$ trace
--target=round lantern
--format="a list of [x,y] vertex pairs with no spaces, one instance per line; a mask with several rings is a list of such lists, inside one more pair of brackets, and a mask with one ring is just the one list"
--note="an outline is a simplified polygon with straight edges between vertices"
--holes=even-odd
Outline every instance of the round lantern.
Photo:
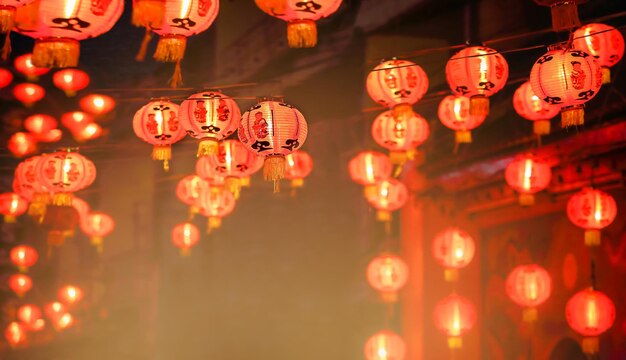
[[165,99],[152,101],[137,111],[133,119],[133,128],[136,135],[141,139],[148,143],[153,145],[152,159],[157,160],[163,160],[164,171],[169,171],[169,161],[171,158],[171,145],[181,140],[185,135],[185,131],[180,125],[178,117],[179,106]]
[[46,68],[63,67],[77,67],[80,51],[79,41],[96,37],[110,30],[122,14],[124,4],[124,0],[115,0],[95,2],[64,0],[47,1],[37,0],[31,4],[18,9],[16,17],[16,31],[35,39],[35,43],[32,58],[33,65]]
[[11,72],[10,71],[3,68],[0,68],[0,89],[7,87],[13,80],[13,76]]
[[452,349],[462,348],[462,341],[461,336],[471,330],[475,324],[477,319],[475,307],[469,300],[453,293],[436,304],[434,312],[434,321],[438,329],[448,337],[448,346]]
[[109,235],[113,230],[115,226],[115,223],[112,217],[102,212],[92,212],[86,216],[84,220],[80,222],[81,231],[86,235],[90,237],[91,244],[97,248],[98,252],[102,252],[103,248],[103,238]]
[[513,98],[513,104],[516,111],[520,116],[527,120],[533,121],[534,131],[535,135],[546,135],[550,133],[550,120],[558,114],[560,110],[557,106],[551,105],[545,102],[536,96],[529,81],[525,81],[515,92]]
[[56,72],[53,76],[53,83],[56,87],[65,92],[66,96],[71,97],[75,96],[78,91],[82,90],[88,86],[90,82],[90,77],[86,72],[76,69],[72,68],[70,69],[64,69]]
[[79,287],[72,285],[68,285],[61,287],[58,291],[57,296],[59,300],[68,305],[72,305],[77,303],[81,301],[84,295],[83,290]]
[[40,67],[36,67],[32,62],[32,54],[24,54],[14,59],[14,65],[17,71],[26,76],[28,81],[37,81],[39,77],[48,73],[51,69]]
[[27,133],[21,132],[17,132],[10,137],[8,141],[7,147],[11,153],[15,156],[19,158],[33,153],[37,151],[37,141],[34,135]]
[[368,282],[372,288],[380,292],[382,299],[386,302],[393,302],[397,301],[397,297],[398,291],[402,289],[408,280],[409,272],[408,266],[399,256],[392,254],[382,254],[373,259],[368,265],[366,273]]
[[379,115],[374,121],[371,128],[372,136],[376,143],[390,151],[390,159],[393,165],[403,165],[408,159],[415,160],[417,152],[416,148],[424,142],[429,136],[430,132],[428,122],[421,116],[415,113],[411,112],[409,116],[404,116],[400,118],[394,118],[393,114],[390,110]]
[[467,266],[473,258],[475,253],[475,245],[474,241],[470,235],[464,231],[458,228],[450,227],[437,234],[433,242],[433,254],[435,259],[438,263],[446,268],[444,273],[446,281],[456,281],[458,278],[458,270]]
[[560,107],[562,127],[576,126],[584,124],[584,104],[597,95],[602,83],[602,71],[597,61],[590,55],[580,50],[567,49],[552,49],[537,60],[531,69],[530,80],[533,92],[546,103]]
[[[223,186],[225,183],[225,179],[221,176],[219,172],[214,166],[214,162],[209,160],[209,157],[200,157],[196,163],[196,174],[209,185],[216,187]],[[262,164],[262,158],[261,161]]]
[[74,196],[72,199],[72,207],[77,211],[80,222],[84,221],[87,217],[91,211],[90,205],[84,200],[78,197]]
[[240,126],[238,130],[238,136],[241,142],[253,153],[265,157],[264,170],[264,180],[274,181],[274,193],[279,191],[278,185],[279,180],[285,177],[285,155],[297,150],[305,143],[308,129],[306,121],[300,111],[294,107],[285,103],[271,100],[266,100],[259,103],[251,108],[243,114]]
[[52,143],[57,142],[61,140],[63,134],[61,130],[59,129],[53,129],[43,134],[37,134],[36,136],[37,140],[41,142]]
[[55,322],[65,314],[66,312],[65,306],[61,303],[57,301],[56,301],[49,303],[44,307],[44,311],[47,317],[53,322]]
[[389,222],[391,219],[391,212],[402,208],[406,203],[408,201],[409,195],[407,187],[401,182],[393,178],[389,178],[389,179],[376,182],[373,189],[365,195],[369,204],[377,210],[377,220],[385,222]]
[[44,88],[38,85],[30,83],[22,83],[15,86],[13,90],[13,94],[16,99],[21,102],[24,106],[28,107],[32,107],[35,103],[39,101],[44,97],[46,92]]
[[[261,170],[264,166],[264,158],[259,157],[255,157],[253,162],[249,168],[248,169],[246,176],[241,179],[241,186],[244,187],[249,188],[251,185],[251,176],[255,174]],[[286,175],[287,177],[287,172],[288,170],[286,168]],[[287,155],[286,158],[287,160]]]
[[601,239],[601,230],[612,223],[615,219],[617,214],[617,208],[616,203],[613,197],[607,193],[593,188],[584,188],[569,199],[567,206],[567,213],[568,217],[573,224],[581,228],[585,229],[585,244],[588,246],[596,246],[600,245]]
[[32,287],[32,280],[29,276],[22,274],[15,274],[10,276],[8,281],[10,289],[20,298],[24,296]]
[[390,114],[394,118],[399,120],[413,115],[412,105],[419,101],[425,94],[429,85],[428,77],[421,67],[411,61],[395,59],[383,62],[377,66],[368,74],[366,86],[370,98],[385,107],[394,109]]
[[343,0],[292,1],[284,0],[254,0],[258,7],[267,14],[288,22],[287,29],[287,34],[288,44],[290,48],[311,48],[316,46],[317,42],[317,28],[315,22],[336,12]]
[[233,99],[218,92],[200,92],[192,95],[181,103],[179,113],[181,125],[191,137],[200,140],[197,156],[216,154],[218,151],[218,142],[226,138],[236,131],[239,125],[241,114],[240,110],[237,104]]
[[616,312],[615,305],[611,299],[603,293],[590,288],[577,293],[566,303],[566,319],[570,327],[575,331],[584,337],[582,344],[584,352],[588,354],[594,354],[598,352],[599,348],[599,342],[598,337],[612,327],[615,320]]
[[205,187],[203,190],[198,201],[198,207],[199,205],[201,215],[206,216],[208,220],[207,223],[207,232],[209,233],[214,229],[221,227],[221,219],[231,213],[235,207],[236,200],[232,193],[222,188]]
[[82,143],[99,138],[103,133],[103,129],[99,124],[95,123],[89,123],[84,126],[77,131],[73,131],[74,138],[77,142]]
[[404,341],[400,336],[389,330],[384,330],[375,334],[368,339],[365,345],[364,353],[367,360],[405,360],[406,346]]
[[481,116],[487,116],[489,112],[489,97],[502,89],[506,83],[509,71],[507,61],[495,50],[481,46],[472,46],[464,49],[453,55],[446,65],[446,78],[451,89],[458,95],[469,97],[470,101],[469,111],[470,115]]
[[26,212],[28,208],[28,201],[23,198],[17,194],[12,192],[9,192],[0,194],[0,214],[4,215],[4,223],[14,223],[16,220],[16,218]]
[[388,157],[382,153],[374,151],[363,151],[350,160],[348,167],[351,179],[355,182],[365,187],[365,194],[367,194],[375,191],[375,184],[379,181],[385,180],[390,178],[392,173],[393,167]]
[[505,171],[505,177],[507,184],[519,193],[519,201],[520,205],[525,206],[534,205],[534,194],[547,188],[551,180],[551,168],[546,162],[536,159],[529,155],[518,157],[508,164]]
[[49,115],[45,114],[36,114],[28,117],[24,120],[24,126],[26,130],[38,136],[46,134],[57,127],[57,122],[55,118]]
[[11,347],[15,347],[26,342],[27,338],[27,331],[24,325],[19,322],[14,321],[9,323],[5,331],[5,338],[7,342]]
[[99,116],[104,115],[110,112],[115,108],[116,104],[114,99],[109,96],[105,95],[97,94],[91,94],[84,97],[79,101],[79,105],[82,110],[86,112],[95,116]]
[[192,247],[198,243],[200,234],[199,231],[195,225],[189,222],[185,222],[175,226],[172,232],[172,241],[174,245],[180,249],[180,253],[184,256],[188,256]]
[[83,189],[90,185],[95,177],[95,168],[92,162],[78,153],[68,149],[64,151],[58,151],[50,154],[42,155],[36,165],[35,170],[38,182],[54,193],[52,200],[52,205],[63,206],[72,206],[72,193]]
[[286,161],[285,176],[286,180],[291,180],[291,186],[293,189],[300,188],[304,185],[304,180],[311,172],[313,168],[313,161],[311,157],[308,153],[301,150],[299,150],[285,156]]
[[248,175],[249,169],[256,160],[257,156],[239,141],[234,139],[230,139],[219,142],[218,153],[208,156],[206,161],[217,175],[225,179],[225,186],[232,192],[236,199],[239,198],[241,187],[241,179]]
[[41,320],[42,315],[41,311],[37,306],[30,304],[26,304],[20,306],[17,310],[17,318],[23,323],[24,323],[29,330],[33,328],[33,327],[37,328],[37,321]]
[[449,95],[442,100],[438,108],[438,116],[443,125],[455,131],[455,141],[457,144],[462,143],[471,143],[472,141],[471,131],[483,123],[486,117],[485,115],[474,115],[470,113],[470,101],[467,97],[461,96]]
[[580,20],[578,14],[577,4],[587,1],[585,0],[534,0],[538,5],[550,7],[551,9],[553,30],[557,32],[561,31],[570,30],[580,25]]
[[540,266],[534,264],[517,266],[508,276],[505,283],[505,290],[510,299],[518,305],[524,307],[523,319],[527,322],[531,322],[537,320],[537,312],[536,307],[542,304],[550,297],[552,289],[552,281],[548,272]]
[[10,252],[10,258],[12,263],[17,266],[20,272],[27,272],[28,268],[32,267],[36,263],[38,259],[38,253],[33,247],[25,245],[20,245],[12,248]]
[[44,185],[39,182],[36,171],[36,166],[42,157],[40,156],[34,156],[22,161],[16,168],[14,177],[19,183],[21,187],[32,193],[32,197],[28,211],[29,215],[35,218],[40,219],[45,212],[46,206],[50,201],[50,197],[49,190]]
[[624,54],[625,45],[623,36],[620,31],[611,26],[594,22],[593,24],[588,24],[577,29],[574,33],[573,47],[583,51],[588,54],[595,57],[602,68],[602,73],[603,85],[611,82],[610,68],[620,61]]
[[53,323],[54,326],[57,331],[61,331],[71,327],[74,323],[74,317],[69,313],[64,313],[55,321]]
[[73,111],[65,113],[61,116],[61,122],[63,126],[64,126],[73,133],[78,132],[89,124],[93,123],[94,120],[92,116],[87,113],[79,111]]
[[199,176],[195,175],[188,175],[180,180],[177,185],[176,190],[176,194],[178,199],[182,202],[190,207],[190,217],[199,212],[198,203],[199,199],[202,192],[205,187],[209,186],[209,184]]

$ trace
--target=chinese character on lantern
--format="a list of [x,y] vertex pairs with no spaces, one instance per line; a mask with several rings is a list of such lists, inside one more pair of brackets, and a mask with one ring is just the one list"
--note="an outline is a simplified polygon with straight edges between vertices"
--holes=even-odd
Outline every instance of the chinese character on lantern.
[[583,26],[575,31],[573,35],[573,48],[581,50],[596,58],[599,64],[602,68],[602,78],[603,84],[607,84],[611,82],[610,68],[620,61],[624,54],[625,45],[623,36],[620,31],[608,25],[598,23],[594,23]]
[[547,188],[551,180],[551,167],[544,161],[537,159],[530,155],[525,155],[515,159],[507,165],[505,172],[506,183],[519,193],[519,201],[520,205],[525,206],[534,205],[534,194]]
[[609,225],[615,220],[617,213],[617,208],[615,200],[612,196],[605,192],[591,188],[584,188],[569,199],[567,206],[567,213],[568,217],[573,224],[585,230],[584,238],[586,246],[596,246],[600,245],[601,239],[601,230]]
[[505,290],[510,299],[518,305],[524,307],[523,318],[527,322],[534,322],[537,318],[537,312],[536,307],[542,304],[550,297],[552,289],[552,281],[548,272],[539,265],[530,264],[516,267],[508,276],[505,283]]
[[473,258],[475,253],[475,245],[474,241],[470,235],[464,231],[458,228],[450,227],[438,233],[433,242],[433,253],[434,257],[438,263],[446,268],[444,273],[446,281],[452,282],[458,280],[458,270],[467,266]]
[[397,297],[398,291],[402,289],[408,280],[409,272],[408,266],[399,256],[391,254],[382,254],[373,259],[368,265],[366,273],[368,281],[371,287],[380,292],[382,299],[386,302],[393,302],[397,301]]
[[455,95],[449,95],[442,100],[438,108],[438,116],[443,125],[450,129],[455,131],[455,141],[457,144],[464,143],[472,143],[472,138],[471,131],[483,123],[486,117],[485,115],[474,115],[469,112],[470,105],[470,101],[467,97]]
[[551,123],[550,125],[550,120],[560,113],[560,108],[545,102],[536,95],[532,89],[530,82],[526,81],[514,92],[513,101],[514,108],[519,115],[525,119],[533,122],[533,126],[534,134],[539,135],[546,135],[550,133]]
[[390,151],[390,161],[395,165],[402,165],[408,160],[412,160],[416,159],[417,153],[417,147],[426,141],[430,134],[428,122],[421,116],[415,113],[411,112],[409,116],[402,116],[396,120],[390,110],[379,115],[372,124],[371,132],[372,136],[376,143]]

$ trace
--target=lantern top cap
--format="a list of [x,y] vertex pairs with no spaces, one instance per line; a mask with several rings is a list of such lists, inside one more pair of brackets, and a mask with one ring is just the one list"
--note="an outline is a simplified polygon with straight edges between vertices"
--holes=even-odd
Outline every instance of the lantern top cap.
[[[64,147],[62,148],[58,148],[54,151],[57,152],[61,152],[74,153],[78,153],[80,149],[79,147]],[[47,155],[42,153],[41,155]]]

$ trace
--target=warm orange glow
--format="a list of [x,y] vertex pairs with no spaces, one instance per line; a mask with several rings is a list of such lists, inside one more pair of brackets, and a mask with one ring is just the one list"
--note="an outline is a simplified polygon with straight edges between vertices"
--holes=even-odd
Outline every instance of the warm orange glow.
[[11,72],[8,70],[4,68],[0,69],[0,89],[7,87],[13,80],[13,76]]
[[187,222],[176,225],[172,231],[172,241],[174,245],[180,249],[182,253],[187,254],[193,246],[194,246],[198,243],[200,234],[199,231],[195,225],[189,222]]
[[603,293],[592,289],[586,289],[575,294],[568,302],[566,306],[566,319],[571,328],[580,334],[586,337],[595,337],[600,335],[612,327],[615,320],[615,305],[612,300]]
[[39,136],[45,134],[49,132],[57,127],[57,122],[55,118],[49,115],[45,114],[37,114],[27,117],[24,121],[24,126],[26,130]]
[[457,337],[462,335],[473,328],[476,321],[476,312],[472,303],[468,300],[458,295],[450,295],[438,303],[435,308],[435,324],[440,331],[450,337]]
[[74,323],[74,318],[70,313],[66,313],[61,315],[58,319],[55,324],[55,327],[60,330],[64,330],[71,327]]
[[102,127],[96,123],[89,123],[79,130],[74,132],[74,136],[77,141],[82,142],[92,140],[98,138],[102,135],[103,131]]
[[31,106],[35,103],[41,100],[45,96],[46,92],[44,88],[38,85],[30,83],[23,83],[16,85],[13,89],[13,94],[16,99],[21,102],[26,106]]
[[365,345],[364,350],[365,358],[368,360],[405,360],[406,346],[403,339],[398,335],[386,329],[375,334],[368,339]]
[[393,178],[379,181],[374,184],[375,188],[370,192],[366,193],[366,198],[369,204],[379,211],[391,212],[402,208],[408,200],[409,195],[407,187],[401,182]]
[[12,219],[7,221],[14,221],[14,218],[19,216],[23,214],[27,211],[28,207],[28,201],[17,194],[13,192],[9,192],[0,194],[0,214],[1,214]]
[[25,245],[19,245],[11,249],[10,256],[12,263],[16,266],[21,270],[26,270],[31,267],[37,262],[38,258],[38,253],[33,247]]
[[352,180],[361,185],[366,186],[374,185],[379,180],[385,180],[391,177],[391,173],[393,167],[388,157],[383,153],[372,151],[363,151],[350,160],[349,167],[349,172]]
[[26,275],[22,274],[14,274],[9,277],[9,286],[14,293],[20,297],[27,293],[32,287],[33,283],[30,277]]
[[25,54],[17,57],[14,62],[14,65],[17,71],[28,77],[29,79],[33,80],[40,76],[47,74],[51,70],[47,68],[43,68],[35,67],[32,63],[32,54]]
[[373,259],[368,265],[366,273],[368,282],[372,288],[383,293],[396,293],[406,284],[409,274],[409,269],[405,262],[398,256],[391,254],[382,254]]
[[9,323],[5,331],[5,337],[8,343],[12,348],[18,345],[26,342],[27,332],[24,326],[18,322],[12,321],[14,322]]
[[517,304],[526,308],[531,308],[539,306],[543,303],[550,297],[552,289],[552,281],[548,272],[543,267],[533,264],[516,267],[507,277],[505,285],[507,295]]
[[615,219],[617,215],[617,207],[614,198],[609,194],[600,190],[589,188],[585,188],[573,195],[568,202],[567,207],[567,213],[570,220],[573,224],[586,230],[600,230],[611,224]]
[[81,301],[83,297],[83,290],[79,287],[72,285],[67,285],[60,288],[57,295],[59,299],[66,304],[71,305],[75,304]]
[[9,139],[7,147],[15,157],[23,157],[27,155],[31,154],[37,151],[37,142],[36,138],[32,134],[21,132],[14,133]]
[[62,315],[66,313],[65,306],[61,303],[57,301],[46,304],[44,311],[46,315],[52,322],[56,322]]
[[451,227],[444,230],[437,234],[433,243],[433,254],[436,260],[444,267],[452,269],[459,269],[468,265],[474,257],[475,249],[474,241],[469,234],[460,229]]
[[505,171],[505,178],[508,185],[521,194],[534,194],[545,189],[549,186],[551,179],[551,167],[544,161],[537,159],[530,155],[524,155],[515,159],[508,164]]
[[20,306],[17,310],[17,315],[18,319],[28,326],[30,328],[37,325],[36,322],[41,319],[42,314],[40,309],[36,306],[31,304],[26,304]]
[[86,72],[76,69],[72,68],[70,69],[65,69],[57,71],[53,76],[53,82],[56,87],[64,91],[68,96],[72,96],[76,94],[76,92],[82,90],[88,86],[90,82],[90,77]]
[[91,94],[82,98],[79,103],[80,107],[82,110],[95,116],[105,115],[112,111],[116,105],[115,100],[111,97],[106,95],[98,94]]

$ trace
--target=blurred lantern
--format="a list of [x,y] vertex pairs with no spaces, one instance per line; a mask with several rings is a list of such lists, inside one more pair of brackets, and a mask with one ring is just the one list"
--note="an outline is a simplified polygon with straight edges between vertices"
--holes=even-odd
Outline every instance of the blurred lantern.
[[384,330],[375,334],[368,339],[365,345],[365,358],[368,360],[405,360],[406,346],[404,341],[400,336],[389,330]]
[[73,131],[73,135],[76,141],[81,143],[83,142],[92,140],[98,138],[102,135],[103,131],[102,127],[96,123],[89,123],[84,126],[77,131]]
[[207,232],[209,233],[214,229],[221,227],[221,219],[234,211],[236,200],[232,193],[222,188],[205,187],[202,192],[198,201],[198,205],[200,209],[200,213],[208,218],[207,227]]
[[88,86],[90,82],[90,78],[88,74],[81,70],[73,68],[57,71],[53,76],[53,83],[56,87],[65,92],[66,96],[71,97],[75,96],[78,91],[82,90]]
[[32,60],[32,54],[28,53],[17,57],[14,61],[14,65],[17,71],[26,76],[27,80],[32,82],[34,81],[38,81],[39,76],[47,74],[51,69],[41,67],[37,67],[33,65]]
[[520,116],[527,120],[533,121],[534,133],[537,135],[546,135],[550,133],[550,120],[558,114],[560,110],[557,106],[551,105],[536,96],[529,81],[525,81],[515,92],[513,98],[513,104],[516,111]]
[[3,68],[0,68],[0,89],[7,87],[13,81],[13,77],[12,73],[8,70]]
[[255,174],[261,170],[264,166],[264,158],[258,157],[254,157],[252,163],[248,169],[247,173],[246,171],[246,176],[241,179],[241,183],[242,187],[250,188],[251,184],[251,176]]
[[84,220],[80,222],[81,231],[86,235],[90,237],[91,244],[97,248],[98,252],[102,252],[103,248],[103,238],[109,235],[114,229],[115,223],[112,217],[102,212],[91,212]]
[[534,0],[538,5],[550,7],[552,15],[552,22],[553,30],[559,32],[559,31],[570,30],[580,25],[580,20],[579,20],[577,4],[587,0]]
[[313,168],[313,161],[311,157],[308,153],[301,150],[299,150],[285,156],[286,160],[285,177],[287,180],[291,180],[291,188],[301,188],[304,184],[304,180],[311,172]]
[[199,231],[195,225],[189,222],[185,222],[175,226],[172,232],[172,241],[174,245],[180,249],[180,254],[183,256],[188,256],[192,247],[198,243],[200,234]]
[[373,189],[365,195],[369,204],[377,210],[377,220],[385,222],[389,222],[391,219],[391,212],[402,208],[408,200],[409,195],[407,187],[401,182],[393,178],[389,178],[389,179],[376,182]]
[[72,206],[76,211],[79,217],[80,221],[81,222],[85,220],[91,211],[90,205],[84,200],[75,196],[72,199]]
[[26,342],[27,336],[27,331],[24,325],[19,322],[14,321],[9,323],[5,331],[5,337],[9,345],[14,348],[15,347]]
[[116,104],[114,99],[109,96],[105,95],[97,94],[91,94],[84,97],[79,101],[79,105],[82,110],[86,112],[95,116],[99,116],[104,115],[110,112],[115,108]]
[[596,246],[600,245],[601,239],[601,230],[609,225],[615,220],[617,213],[617,208],[616,203],[613,197],[607,193],[593,188],[584,188],[569,199],[567,206],[567,213],[568,217],[573,224],[581,228],[585,229],[585,244],[588,246]]
[[56,330],[60,331],[65,330],[69,328],[73,325],[75,321],[73,316],[69,313],[63,313],[53,324]]
[[582,343],[583,351],[588,354],[596,354],[599,349],[599,341],[598,336],[605,332],[613,326],[616,315],[616,311],[614,303],[608,296],[601,292],[590,288],[577,293],[566,303],[566,319],[570,327],[575,331],[584,337]]
[[92,162],[77,152],[67,149],[41,156],[36,165],[35,171],[38,182],[53,192],[52,205],[63,206],[72,206],[72,193],[83,189],[90,185],[95,177],[95,168]]
[[461,336],[473,328],[477,318],[474,306],[470,301],[456,294],[451,294],[436,304],[434,312],[434,318],[435,324],[439,330],[448,336],[448,346],[452,349],[457,349],[462,347],[462,341]]
[[453,227],[450,227],[437,234],[433,242],[433,254],[435,259],[438,263],[446,268],[444,273],[446,281],[452,282],[458,280],[458,270],[467,266],[473,258],[475,253],[475,245],[474,241],[470,235],[461,229]]
[[[225,185],[225,180],[215,168],[212,163],[208,157],[200,157],[196,163],[196,174],[209,185],[217,187]],[[262,165],[262,158],[261,163]]]
[[58,291],[57,296],[59,300],[68,305],[72,305],[77,303],[81,301],[84,295],[83,290],[79,287],[72,285],[68,285],[61,287]]
[[24,296],[32,287],[32,280],[29,276],[22,274],[15,274],[10,276],[8,281],[10,289],[20,298]]
[[405,120],[413,115],[412,105],[416,103],[423,97],[427,90],[429,85],[428,77],[421,67],[411,61],[395,59],[383,62],[374,68],[368,75],[366,85],[368,93],[371,99],[387,108],[392,108],[393,112],[387,113],[393,118],[399,120]]
[[378,145],[387,149],[390,151],[390,159],[393,165],[403,165],[408,159],[412,160],[416,159],[417,152],[416,148],[424,142],[429,136],[430,132],[428,122],[421,116],[411,111],[410,115],[394,119],[392,111],[386,111],[378,116],[372,124],[371,132],[373,138]]
[[408,280],[409,272],[408,266],[399,256],[392,254],[382,254],[373,259],[368,265],[367,270],[367,280],[372,288],[380,292],[382,299],[386,302],[397,302],[398,291],[402,289]]
[[146,53],[148,43],[152,37],[150,29],[154,27],[160,26],[165,15],[165,0],[133,0],[132,15],[132,24],[137,27],[142,27],[146,29],[146,34],[142,43],[142,48],[136,59],[138,61],[143,61],[145,57],[145,51]]
[[238,136],[242,143],[253,153],[265,157],[264,170],[264,176],[265,180],[274,182],[274,192],[279,192],[278,183],[285,175],[285,155],[297,150],[303,145],[306,139],[308,130],[306,120],[300,111],[294,107],[282,102],[269,100],[262,101],[244,113],[238,131]]
[[365,195],[366,195],[375,191],[375,184],[379,181],[390,179],[393,167],[388,157],[379,152],[373,151],[362,151],[350,160],[348,167],[351,178],[353,181],[365,187]]
[[153,145],[152,160],[163,160],[163,166],[165,171],[169,171],[169,161],[171,158],[171,145],[181,140],[185,135],[185,131],[180,125],[178,116],[179,106],[166,99],[152,101],[137,111],[133,119],[133,128],[136,135],[141,139],[148,143]]
[[36,319],[33,323],[28,326],[28,330],[31,331],[35,332],[42,331],[45,327],[46,322],[45,321],[43,318]]
[[67,0],[45,1],[37,0],[31,4],[17,9],[16,22],[16,31],[24,35],[34,38],[35,42],[32,57],[33,65],[46,68],[65,67],[77,67],[80,51],[79,41],[96,37],[110,30],[122,14],[124,2],[123,0],[114,0],[95,2],[86,2]]
[[201,156],[213,154],[217,154],[218,150],[218,142],[226,138],[235,132],[238,128],[241,116],[240,110],[237,104],[233,99],[218,92],[200,92],[192,95],[182,102],[180,106],[179,114],[181,125],[191,137],[200,140],[197,156]]
[[316,46],[317,42],[317,29],[315,21],[325,18],[336,12],[341,4],[342,0],[293,1],[285,0],[255,0],[256,5],[263,11],[272,16],[288,22],[287,31],[288,46],[291,48],[311,48]]
[[536,159],[530,155],[524,155],[515,159],[508,164],[505,171],[505,177],[507,184],[520,194],[519,199],[520,205],[525,206],[533,205],[535,201],[534,194],[547,188],[551,180],[551,168],[546,162]]
[[38,85],[30,83],[21,83],[16,85],[13,89],[13,94],[16,99],[21,102],[24,106],[28,107],[32,107],[35,103],[39,101],[44,97],[46,93],[44,88]]
[[12,192],[9,192],[0,194],[0,214],[4,215],[4,223],[14,223],[17,217],[23,214],[27,211],[28,207],[28,201],[23,198],[17,194]]
[[27,272],[29,268],[33,266],[37,262],[38,258],[38,253],[33,247],[25,245],[20,245],[12,248],[10,252],[10,258],[12,263],[17,266],[20,272]]
[[60,141],[62,137],[63,133],[60,129],[53,129],[48,132],[44,134],[36,135],[37,140],[41,142],[51,143]]
[[533,92],[546,103],[559,106],[561,110],[561,117],[562,127],[576,126],[584,124],[584,104],[597,94],[602,84],[602,69],[594,58],[581,50],[565,49],[552,49],[538,59],[533,66],[530,75],[530,80]]
[[87,113],[79,111],[73,111],[65,113],[61,116],[61,122],[63,126],[64,126],[73,133],[78,132],[89,124],[93,123],[94,120],[92,116]]
[[5,38],[1,53],[2,60],[7,61],[11,52],[11,45],[10,32],[15,28],[16,8],[24,6],[34,1],[32,0],[2,0],[0,3],[0,33],[5,34]]
[[602,73],[603,85],[611,82],[610,68],[620,61],[624,54],[625,45],[623,36],[620,31],[611,26],[599,23],[594,23],[583,26],[575,31],[573,35],[573,47],[583,51],[590,55],[595,57],[602,68]]
[[486,115],[472,115],[469,110],[470,106],[470,100],[466,97],[462,96],[448,95],[441,102],[438,109],[438,116],[443,125],[455,131],[455,141],[457,144],[462,143],[471,143],[472,141],[471,130],[475,129],[484,122]]
[[24,126],[26,130],[38,136],[46,134],[57,127],[57,122],[55,118],[49,115],[45,114],[36,114],[28,117],[24,120]]
[[20,306],[17,310],[17,318],[26,325],[27,328],[29,329],[36,326],[36,322],[41,319],[42,315],[41,310],[37,306],[30,304],[26,304]]
[[505,290],[510,299],[518,305],[524,307],[523,320],[527,322],[534,322],[537,318],[537,312],[536,307],[542,304],[550,297],[552,289],[552,281],[548,272],[540,266],[533,264],[517,266],[508,276],[505,283]]
[[8,141],[7,147],[12,154],[17,157],[23,157],[27,155],[31,154],[37,151],[37,141],[34,135],[27,133],[21,132],[17,132],[10,137]]
[[176,194],[178,199],[186,205],[190,206],[189,213],[191,219],[197,213],[199,212],[198,203],[201,194],[204,188],[208,187],[210,185],[199,176],[195,175],[188,175],[181,179],[178,183],[176,189]]
[[509,71],[507,61],[495,50],[481,46],[472,46],[464,49],[453,55],[446,65],[446,78],[451,89],[458,95],[469,97],[470,101],[469,111],[470,115],[483,117],[488,115],[489,111],[489,97],[502,89],[505,85],[508,78]]
[[20,196],[28,201],[32,200],[34,193],[31,189],[25,186],[22,186],[20,182],[17,178],[14,178],[12,184],[12,188],[14,192]]
[[44,307],[44,311],[46,315],[50,320],[50,321],[54,323],[58,321],[58,319],[63,316],[62,315],[66,313],[66,311],[65,306],[61,303],[57,301],[56,301],[49,303]]
[[15,179],[19,182],[20,186],[32,193],[32,197],[28,211],[29,215],[39,220],[45,213],[46,206],[50,201],[50,197],[49,190],[42,184],[39,181],[36,174],[36,166],[42,157],[40,156],[34,156],[22,161],[17,167],[14,174]]

